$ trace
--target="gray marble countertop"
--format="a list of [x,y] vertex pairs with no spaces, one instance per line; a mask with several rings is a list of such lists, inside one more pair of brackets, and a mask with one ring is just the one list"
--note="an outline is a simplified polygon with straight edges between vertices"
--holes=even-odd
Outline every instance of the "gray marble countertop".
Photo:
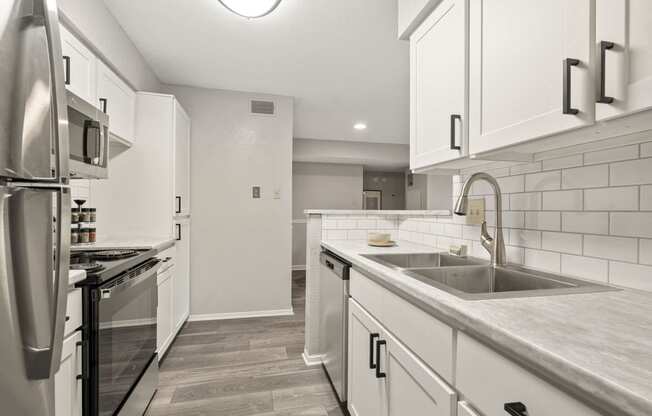
[[362,240],[350,241],[323,241],[322,246],[351,262],[356,269],[439,319],[477,339],[575,397],[606,414],[616,416],[652,416],[652,293],[628,289],[610,292],[519,298],[483,300],[464,300],[365,258],[359,254],[379,253],[434,252],[433,248],[405,242],[391,248],[371,248]]

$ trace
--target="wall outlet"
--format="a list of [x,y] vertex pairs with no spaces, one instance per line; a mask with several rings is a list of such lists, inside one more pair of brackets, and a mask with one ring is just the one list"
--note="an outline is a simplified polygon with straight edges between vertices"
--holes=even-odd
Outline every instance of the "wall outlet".
[[261,187],[259,186],[253,186],[252,189],[252,198],[255,199],[260,199],[261,197]]
[[485,219],[485,201],[483,197],[478,199],[469,199],[468,204],[468,211],[466,217],[466,224],[473,225],[480,225]]

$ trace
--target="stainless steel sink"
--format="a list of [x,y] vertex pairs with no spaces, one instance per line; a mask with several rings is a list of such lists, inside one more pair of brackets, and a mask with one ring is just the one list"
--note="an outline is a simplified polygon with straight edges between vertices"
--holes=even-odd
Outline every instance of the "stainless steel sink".
[[406,274],[418,280],[464,299],[474,300],[554,295],[611,291],[619,289],[599,284],[548,273],[530,270],[515,266],[498,267],[486,266],[470,266],[462,267],[415,268],[404,270]]
[[445,267],[454,267],[476,265],[488,265],[489,263],[480,259],[453,256],[445,253],[412,253],[410,254],[393,254],[361,255],[364,257],[389,267],[397,269],[420,268]]

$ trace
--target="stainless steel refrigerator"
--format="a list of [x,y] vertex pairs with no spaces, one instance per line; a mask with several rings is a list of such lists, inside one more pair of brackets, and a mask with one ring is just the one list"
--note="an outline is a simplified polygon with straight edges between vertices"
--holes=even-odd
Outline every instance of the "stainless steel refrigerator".
[[0,413],[15,416],[54,416],[54,375],[59,367],[63,337],[68,279],[70,216],[70,192],[68,186],[68,134],[64,79],[56,0],[0,0]]

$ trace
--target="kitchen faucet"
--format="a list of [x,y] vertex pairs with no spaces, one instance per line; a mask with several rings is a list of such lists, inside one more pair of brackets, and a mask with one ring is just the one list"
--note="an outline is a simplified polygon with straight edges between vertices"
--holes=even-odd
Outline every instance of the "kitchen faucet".
[[496,224],[495,239],[490,236],[487,230],[487,224],[484,220],[481,227],[481,245],[491,254],[491,263],[493,267],[506,265],[506,258],[505,249],[502,226],[502,197],[500,188],[498,183],[494,177],[484,172],[480,172],[472,175],[464,184],[460,195],[454,207],[454,214],[463,216],[467,214],[468,208],[468,194],[473,183],[479,180],[484,180],[492,186],[494,191],[496,202]]

